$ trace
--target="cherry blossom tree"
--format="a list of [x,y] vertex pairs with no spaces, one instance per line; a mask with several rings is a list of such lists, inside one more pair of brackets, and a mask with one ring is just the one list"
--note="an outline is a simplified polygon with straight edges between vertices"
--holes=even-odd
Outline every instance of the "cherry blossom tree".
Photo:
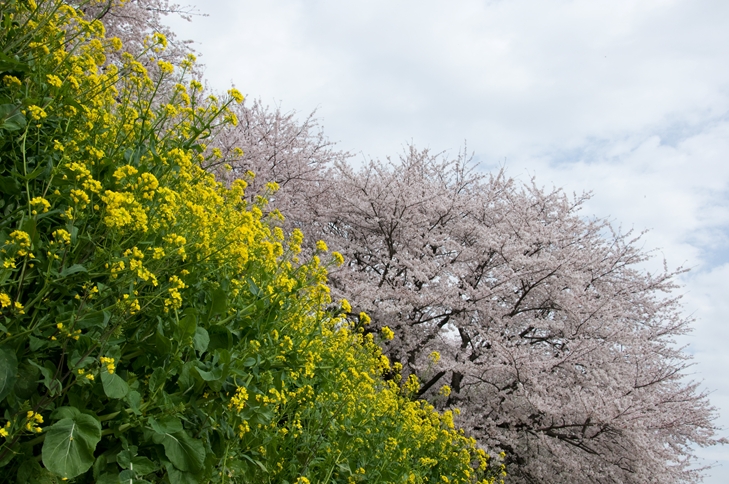
[[489,448],[506,451],[510,482],[539,483],[603,483],[696,482],[702,473],[693,466],[693,445],[713,445],[715,411],[696,384],[685,379],[690,357],[676,347],[674,338],[689,331],[690,320],[683,317],[674,279],[682,270],[647,273],[640,265],[651,256],[638,248],[639,236],[617,232],[605,220],[587,220],[578,212],[587,197],[569,198],[559,190],[546,191],[533,184],[521,185],[499,173],[490,177],[479,174],[462,153],[455,161],[412,148],[397,162],[371,162],[359,171],[340,162],[327,214],[315,224],[324,230],[329,246],[343,253],[348,263],[330,276],[336,294],[372,316],[373,329],[389,326],[397,337],[383,344],[391,358],[422,380],[419,394],[440,406],[462,408],[461,424]]
[[290,228],[313,224],[322,208],[322,201],[330,199],[327,194],[332,187],[334,165],[344,163],[351,155],[336,149],[334,143],[328,140],[313,113],[299,121],[296,111],[285,112],[279,107],[273,108],[255,100],[231,107],[238,120],[237,126],[228,126],[216,134],[209,148],[220,150],[219,158],[210,162],[206,168],[216,173],[218,179],[227,182],[242,178],[249,182],[248,193],[254,196],[264,191],[266,182],[275,181],[279,186],[279,192],[270,196],[270,208],[280,210],[286,217],[285,225]]

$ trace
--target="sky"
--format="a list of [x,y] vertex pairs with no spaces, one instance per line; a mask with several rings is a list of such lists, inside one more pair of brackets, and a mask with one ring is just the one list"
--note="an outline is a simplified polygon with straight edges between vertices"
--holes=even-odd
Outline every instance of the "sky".
[[[729,322],[729,17],[727,0],[583,0],[461,0],[454,2],[427,0],[266,0],[179,0],[208,15],[188,21],[169,19],[179,38],[193,40],[209,86],[222,91],[234,85],[247,96],[298,114],[302,120],[314,109],[327,137],[359,163],[371,158],[397,157],[408,144],[454,155],[465,145],[485,172],[504,169],[509,176],[549,188],[560,187],[568,193],[593,193],[582,214],[609,219],[624,230],[646,231],[641,247],[656,252],[645,269],[681,266],[692,269],[681,278],[685,314],[695,319],[694,332],[680,341],[694,357],[691,379],[702,381],[720,415],[717,422],[729,438]],[[706,463],[716,463],[704,482],[714,484],[729,482],[729,445],[699,451]]]

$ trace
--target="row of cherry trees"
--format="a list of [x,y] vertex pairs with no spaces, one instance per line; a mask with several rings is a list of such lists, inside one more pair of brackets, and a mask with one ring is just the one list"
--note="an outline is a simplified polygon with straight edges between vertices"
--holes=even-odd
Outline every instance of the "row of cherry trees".
[[[349,155],[336,149],[325,137],[313,114],[302,119],[255,102],[237,108],[238,125],[214,134],[208,149],[219,148],[223,156],[210,169],[229,182],[250,170],[256,174],[254,184],[276,181],[281,187],[270,206],[287,214],[286,228],[301,227],[311,243],[321,238],[346,257],[346,264],[329,275],[335,296],[352,302],[354,316],[363,310],[373,318],[367,332],[390,326],[396,337],[385,345],[386,353],[422,382],[419,394],[441,408],[457,407],[463,410],[459,423],[488,449],[506,451],[510,483],[646,483],[697,482],[702,477],[694,462],[694,447],[715,444],[715,412],[704,393],[685,377],[690,358],[676,347],[674,338],[690,329],[674,291],[679,270],[647,273],[641,265],[650,255],[639,248],[640,236],[616,231],[603,219],[586,219],[580,210],[587,197],[570,198],[561,191],[513,181],[502,173],[486,175],[470,162],[465,152],[451,158],[410,147],[396,160],[372,160],[357,168]],[[119,6],[111,3],[89,9],[126,43],[138,42],[145,32],[164,29],[160,14],[181,10],[165,0],[137,0]]]

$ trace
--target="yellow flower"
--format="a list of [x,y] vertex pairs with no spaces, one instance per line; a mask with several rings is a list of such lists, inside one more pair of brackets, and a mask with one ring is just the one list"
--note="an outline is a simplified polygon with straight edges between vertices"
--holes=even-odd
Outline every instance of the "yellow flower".
[[74,202],[79,205],[80,208],[85,208],[89,204],[90,200],[89,196],[85,191],[77,189],[71,189],[71,197]]
[[440,359],[440,353],[436,351],[434,351],[430,353],[429,358],[432,363],[437,363]]
[[[37,208],[41,208],[43,213],[47,213],[50,207],[50,203],[46,199],[42,197],[34,197],[30,202],[31,207]],[[34,214],[37,214],[37,210],[33,210]]]
[[3,77],[3,82],[6,86],[11,87],[20,87],[21,85],[21,81],[16,77],[11,75],[7,75]]
[[[371,319],[369,315],[368,315],[364,312],[360,312],[359,317],[359,321],[364,325],[368,325],[371,323]],[[386,328],[383,328],[383,334],[385,329]],[[391,332],[391,329],[390,331],[388,327],[387,330]]]
[[8,294],[4,293],[0,293],[0,305],[3,309],[12,305],[12,301]]
[[230,403],[228,404],[228,408],[235,408],[239,412],[243,410],[248,399],[248,393],[246,387],[238,387],[235,394],[231,399]]
[[345,260],[341,253],[335,251],[335,252],[330,253],[335,262],[338,267],[342,266],[344,264]]
[[110,357],[101,357],[100,360],[102,364],[106,365],[107,372],[110,374],[114,374],[115,370],[115,359]]
[[27,112],[32,120],[39,121],[47,117],[47,114],[44,109],[35,105],[31,105],[27,107]]
[[71,243],[71,236],[69,232],[64,229],[56,229],[52,234],[55,239],[59,242],[68,245]]
[[323,240],[319,240],[318,242],[317,240],[316,246],[317,250],[324,252],[328,252],[328,248],[326,244]]
[[38,433],[42,432],[42,428],[36,425],[40,424],[38,423],[43,423],[44,419],[41,415],[33,411],[28,411],[26,416],[27,420],[25,427],[29,432],[33,432]]
[[49,84],[55,87],[61,87],[62,83],[61,79],[57,76],[56,75],[48,74],[46,77]]
[[237,89],[233,88],[231,88],[228,92],[229,95],[239,104],[243,102],[244,101],[244,97]]
[[161,60],[157,62],[161,72],[164,74],[170,74],[174,72],[174,67],[171,63],[164,61]]
[[157,32],[153,34],[153,39],[154,43],[160,45],[164,48],[166,48],[168,44],[167,38],[161,33]]
[[389,327],[385,326],[380,330],[382,335],[386,340],[390,340],[394,339],[394,333]]

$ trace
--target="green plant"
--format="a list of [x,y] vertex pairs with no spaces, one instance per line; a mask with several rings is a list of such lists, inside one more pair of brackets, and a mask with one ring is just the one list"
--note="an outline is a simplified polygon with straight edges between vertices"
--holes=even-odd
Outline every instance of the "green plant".
[[[206,140],[221,124],[237,122],[227,106],[243,98],[234,89],[223,99],[202,96],[202,85],[186,76],[193,58],[176,67],[159,60],[161,76],[177,76],[179,81],[168,96],[157,92],[164,78],[152,80],[137,59],[123,54],[123,65],[106,64],[106,52],[121,48],[118,39],[106,39],[100,22],[86,23],[76,10],[60,2],[7,1],[0,6],[0,131],[0,188],[0,342],[1,480],[24,482],[226,482],[426,482],[429,478],[450,482],[492,481],[498,469],[488,466],[486,454],[453,427],[452,417],[407,397],[417,382],[410,381],[405,390],[382,375],[394,371],[371,335],[366,337],[345,316],[350,310],[346,301],[332,304],[326,282],[325,245],[309,261],[298,260],[303,234],[295,230],[288,239],[276,224],[283,216],[275,210],[265,215],[266,196],[278,188],[271,182],[253,204],[245,201],[246,180],[238,180],[227,189],[201,168]],[[164,36],[150,37],[145,55],[155,57],[166,45]],[[327,263],[341,263],[341,256],[332,253]]]

